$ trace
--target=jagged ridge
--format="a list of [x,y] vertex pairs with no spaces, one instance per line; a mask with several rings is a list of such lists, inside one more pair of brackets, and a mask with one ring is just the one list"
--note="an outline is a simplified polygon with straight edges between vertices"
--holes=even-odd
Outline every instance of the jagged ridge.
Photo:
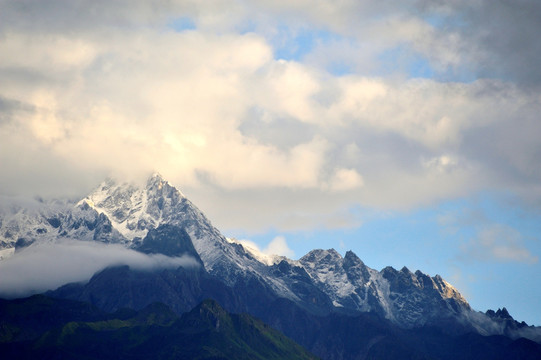
[[[343,258],[336,250],[314,250],[297,261],[277,256],[270,261],[263,261],[252,250],[234,242],[228,241],[192,203],[178,190],[158,174],[153,174],[143,187],[108,179],[78,203],[43,203],[34,211],[19,209],[1,217],[0,230],[0,240],[3,247],[8,248],[27,246],[35,241],[52,241],[59,237],[124,244],[129,247],[148,252],[150,248],[156,249],[156,236],[177,236],[172,234],[187,234],[206,271],[228,286],[256,300],[260,294],[253,294],[245,287],[253,287],[269,298],[284,298],[315,314],[367,312],[371,311],[403,327],[411,327],[435,324],[451,319],[457,323],[462,323],[466,329],[475,329],[489,333],[494,330],[483,330],[482,321],[474,321],[480,316],[470,316],[473,312],[468,303],[455,288],[438,276],[431,277],[419,271],[413,273],[406,268],[399,271],[389,267],[380,272],[366,266],[353,252],[348,251]],[[176,252],[166,253],[172,257],[189,250],[185,245],[177,244]]]

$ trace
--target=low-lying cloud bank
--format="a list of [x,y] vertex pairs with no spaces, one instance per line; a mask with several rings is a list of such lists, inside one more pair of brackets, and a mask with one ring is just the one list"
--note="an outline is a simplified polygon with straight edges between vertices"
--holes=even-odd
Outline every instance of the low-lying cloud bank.
[[67,283],[88,281],[94,273],[110,266],[121,265],[127,265],[135,269],[151,271],[155,269],[185,267],[199,267],[198,262],[193,258],[188,256],[176,257],[169,257],[159,254],[153,254],[149,255],[128,249],[120,245],[68,240],[52,243],[34,244],[16,253],[10,258],[0,261],[0,297],[13,298],[25,296],[55,289]]

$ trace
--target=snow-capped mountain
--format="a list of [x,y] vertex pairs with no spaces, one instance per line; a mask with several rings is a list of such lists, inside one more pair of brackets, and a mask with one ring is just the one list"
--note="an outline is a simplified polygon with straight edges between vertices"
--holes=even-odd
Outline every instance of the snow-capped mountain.
[[141,249],[147,237],[159,238],[160,234],[174,234],[187,233],[207,273],[239,293],[246,294],[255,302],[263,296],[290,301],[301,308],[314,314],[373,312],[399,326],[405,328],[443,323],[450,319],[467,327],[483,331],[482,322],[490,318],[486,315],[474,312],[458,291],[439,276],[431,277],[419,271],[413,273],[405,267],[399,271],[389,267],[379,271],[369,268],[350,250],[343,257],[334,250],[314,250],[297,261],[278,256],[266,256],[247,246],[224,237],[197,208],[178,190],[158,174],[153,174],[143,187],[107,179],[86,197],[76,203],[64,202],[39,202],[34,208],[12,207],[0,215],[0,256],[7,257],[15,249],[27,246],[37,241],[54,241],[59,238],[118,243],[134,249]]
[[153,229],[164,223],[178,225],[188,218],[204,223],[206,219],[200,214],[192,214],[186,206],[188,202],[186,197],[158,174],[154,174],[148,180],[145,187],[141,188],[129,183],[119,183],[110,178],[106,180],[87,196],[79,202],[78,206],[87,206],[106,216],[117,230],[129,241],[139,242],[145,237],[149,229]]
[[[228,240],[215,228],[201,211],[195,206],[178,190],[158,174],[153,174],[142,189],[132,184],[126,183],[119,183],[109,178],[97,188],[88,196],[78,203],[77,207],[88,207],[109,219],[113,228],[119,232],[128,246],[135,248],[143,241],[149,230],[157,229],[164,225],[174,226],[185,230],[189,235],[196,250],[208,272],[212,274],[219,274],[222,280],[230,285],[234,285],[240,276],[248,274],[265,277],[263,269],[268,266],[249,255],[240,244],[236,244]],[[283,292],[285,288],[270,278],[264,280],[280,295],[287,295]],[[294,298],[294,293],[288,295]]]
[[12,253],[14,249],[27,246],[36,241],[54,241],[59,238],[70,238],[88,241],[92,240],[108,243],[122,243],[125,239],[112,225],[108,217],[85,205],[78,206],[71,202],[55,200],[46,202],[40,199],[28,204],[31,206],[11,205],[0,210],[0,248],[6,253]]
[[319,287],[331,298],[334,306],[342,308],[364,312],[373,311],[405,327],[411,327],[423,325],[447,316],[460,317],[471,310],[470,306],[457,290],[438,275],[431,277],[419,271],[413,273],[404,267],[400,272],[391,267],[387,267],[380,272],[366,266],[353,252],[349,251],[343,257],[333,249],[329,250],[314,250],[302,257],[299,261]]

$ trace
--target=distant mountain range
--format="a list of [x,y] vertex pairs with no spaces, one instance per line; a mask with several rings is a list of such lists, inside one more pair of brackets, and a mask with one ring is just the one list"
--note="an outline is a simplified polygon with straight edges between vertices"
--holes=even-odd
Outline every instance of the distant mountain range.
[[[7,258],[20,249],[40,243],[69,239],[118,244],[146,254],[160,254],[170,257],[189,256],[200,266],[147,270],[133,269],[128,266],[109,267],[98,272],[86,283],[67,284],[46,294],[46,299],[69,299],[109,314],[130,308],[138,312],[157,302],[181,317],[195,308],[210,304],[234,319],[242,312],[257,317],[324,359],[361,359],[365,358],[392,359],[440,359],[463,358],[518,359],[541,358],[541,328],[516,322],[505,309],[483,313],[475,311],[454,287],[437,275],[432,277],[419,271],[414,273],[405,267],[399,270],[388,267],[380,271],[369,268],[350,250],[343,257],[334,250],[314,250],[298,260],[263,254],[234,240],[225,238],[186,197],[158,174],[153,174],[143,187],[108,179],[89,195],[76,203],[56,201],[44,202],[33,208],[14,206],[0,214],[0,256]],[[2,317],[0,325],[0,339],[14,350],[21,338],[9,336],[13,332]],[[179,331],[163,325],[160,331]],[[100,330],[91,336],[106,336]],[[219,305],[204,300],[213,298]],[[41,343],[32,343],[40,349]]]

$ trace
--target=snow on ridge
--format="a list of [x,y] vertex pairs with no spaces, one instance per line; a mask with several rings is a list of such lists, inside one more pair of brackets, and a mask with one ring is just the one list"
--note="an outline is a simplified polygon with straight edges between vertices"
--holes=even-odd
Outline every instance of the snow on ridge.
[[343,266],[344,262],[344,258],[334,249],[322,250],[324,249],[314,249],[304,256],[298,261],[298,265],[303,267],[308,274],[315,282],[323,285],[323,291],[332,299],[334,307],[343,307],[342,301],[351,298],[360,284],[354,283],[350,280],[346,271]]
[[[234,284],[240,276],[251,273],[271,287],[278,295],[298,302],[302,301],[292,286],[297,280],[294,273],[290,278],[286,273],[282,278],[275,276],[273,266],[285,261],[292,265],[303,268],[312,280],[307,280],[325,293],[334,306],[363,311],[378,310],[389,320],[401,323],[420,316],[402,302],[396,300],[396,293],[392,293],[390,289],[391,284],[380,272],[368,267],[359,259],[341,255],[335,249],[323,250],[314,249],[297,261],[283,256],[269,254],[260,250],[257,245],[247,241],[225,238],[183,194],[156,172],[141,186],[108,179],[75,206],[71,202],[68,214],[75,214],[75,220],[88,219],[95,222],[96,212],[87,210],[92,209],[108,218],[116,234],[115,242],[122,235],[121,242],[126,245],[137,238],[143,239],[151,228],[155,228],[164,222],[185,227],[207,270],[225,279],[227,283]],[[38,235],[42,238],[58,235],[58,230],[47,222],[48,217],[24,219],[29,215],[22,211],[16,215],[21,218],[16,223],[28,223],[28,231],[36,232],[42,228],[48,229],[47,234]],[[439,291],[443,298],[459,298],[467,305],[466,301],[454,287],[437,275],[433,278],[434,289]],[[81,227],[81,232],[75,234],[90,237],[95,234],[91,230]],[[0,260],[9,256],[11,249],[0,250]],[[417,280],[417,275],[408,271],[408,275]],[[242,245],[243,252],[239,247],[227,244]],[[401,316],[404,311],[409,313]]]
[[383,277],[382,273],[375,270],[370,269],[370,277],[369,281],[367,285],[367,290],[369,285],[374,284],[376,289],[377,296],[378,296],[386,318],[390,320],[395,320],[395,318],[392,307],[392,302],[390,298],[391,293],[390,286],[389,282]]
[[[130,183],[117,183],[114,179],[108,178],[91,193],[77,204],[79,208],[85,204],[108,218],[115,229],[128,240],[132,241],[136,238],[144,238],[148,232],[147,228],[142,229],[137,226],[137,222],[142,219],[155,223],[158,222],[146,213],[147,205],[147,189],[141,189]],[[119,218],[117,211],[128,210],[128,215],[123,218]],[[107,204],[108,201],[113,201],[113,204]]]
[[25,206],[16,202],[11,203],[3,203],[4,207],[0,208],[0,260],[4,260],[12,256],[14,252],[16,242],[22,239],[28,244],[32,242],[37,238],[44,240],[49,240],[59,235],[58,230],[53,227],[48,219],[54,217],[56,213],[61,216],[73,206],[73,202],[70,203],[66,200],[59,200],[45,201],[41,199],[35,199],[30,201],[26,201]]
[[153,185],[156,185],[158,191],[163,189],[163,187],[168,187],[172,189],[177,193],[179,194],[181,198],[186,198],[186,197],[182,191],[177,188],[167,180],[159,173],[158,172],[154,172],[148,179],[146,183],[146,188],[148,193]]
[[[143,239],[151,228],[156,228],[162,223],[167,221],[161,208],[157,211],[155,204],[151,204],[151,198],[161,196],[169,191],[177,194],[179,198],[186,198],[182,192],[173,186],[170,182],[165,180],[159,173],[155,172],[143,184],[139,184],[124,182],[120,182],[112,178],[108,178],[86,197],[77,203],[77,207],[87,205],[101,214],[104,214],[110,220],[113,227],[125,238],[131,242],[137,238]],[[167,194],[164,198],[166,204],[171,205],[169,197]]]

